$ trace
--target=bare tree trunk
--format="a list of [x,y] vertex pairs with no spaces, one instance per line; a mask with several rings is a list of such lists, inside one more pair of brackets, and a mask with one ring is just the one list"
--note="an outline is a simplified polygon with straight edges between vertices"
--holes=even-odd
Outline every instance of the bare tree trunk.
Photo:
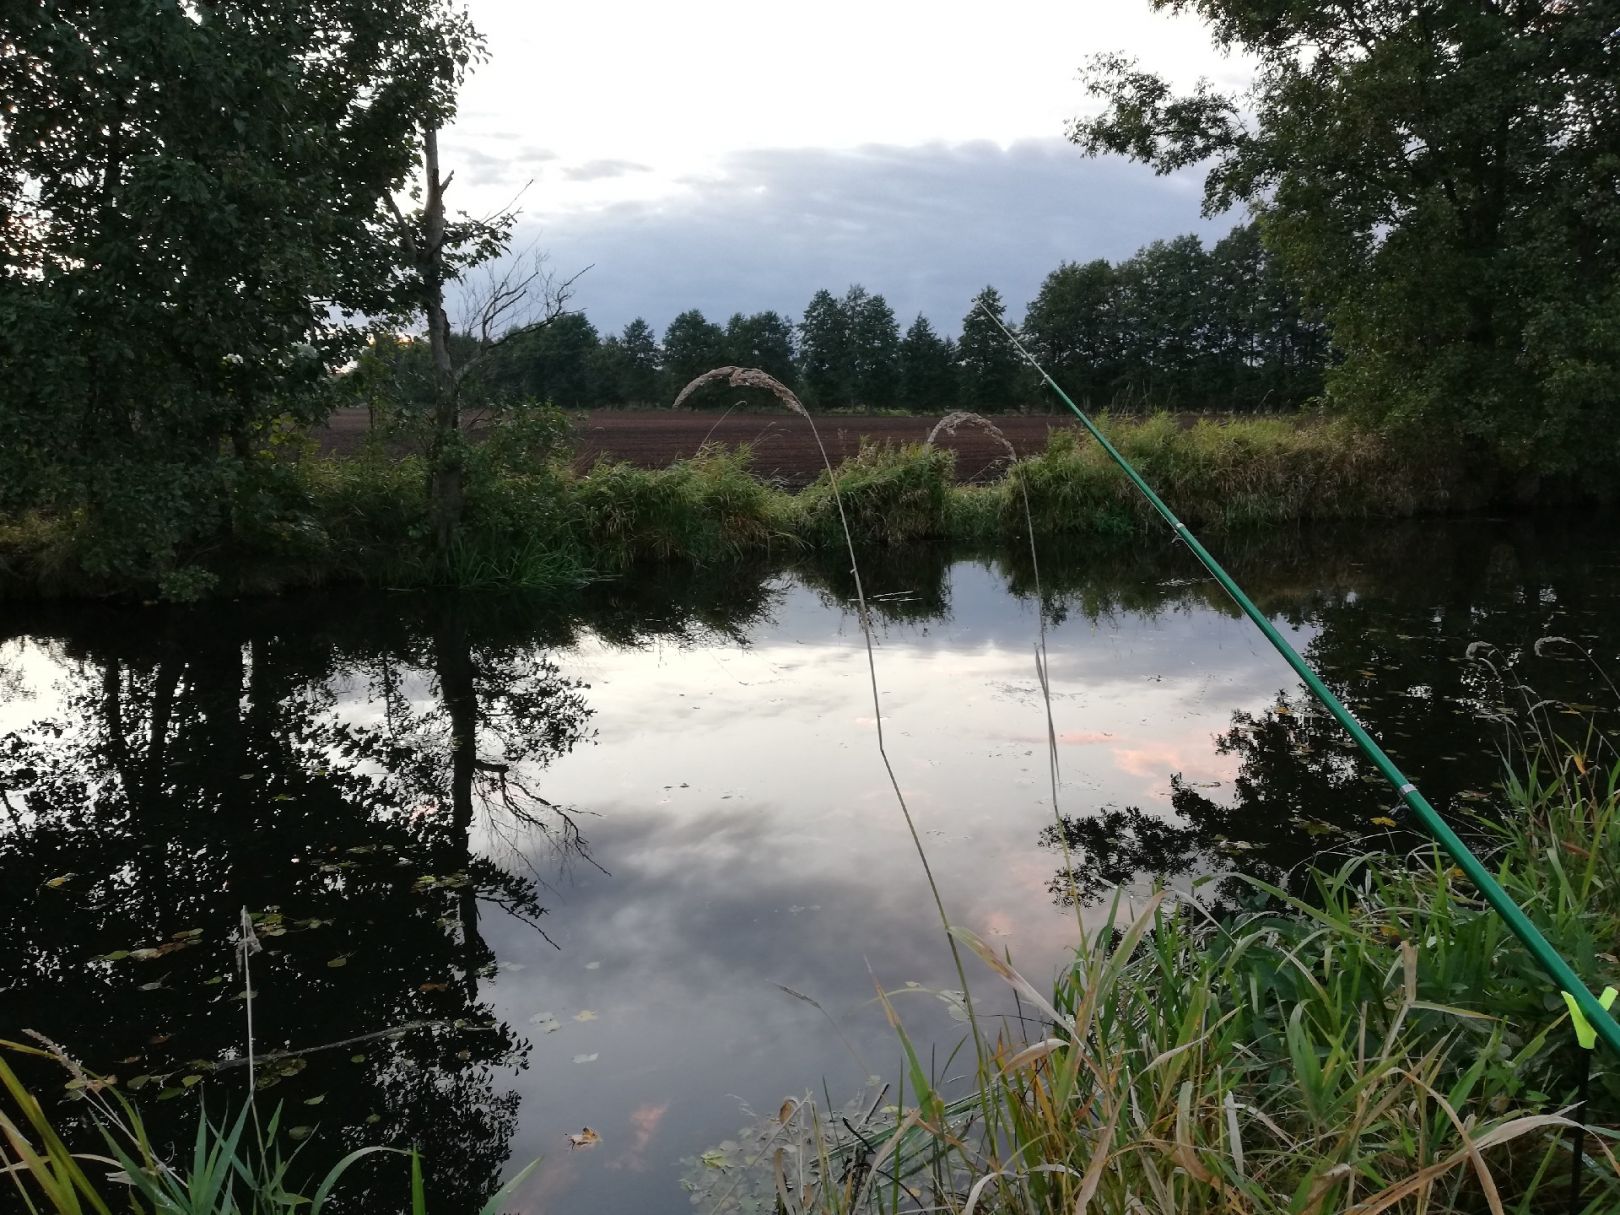
[[434,407],[431,452],[431,508],[435,545],[441,562],[447,560],[461,522],[464,498],[464,464],[459,432],[459,401],[449,346],[450,326],[444,306],[444,257],[445,221],[444,192],[449,181],[441,179],[436,128],[424,129],[424,165],[426,184],[424,207],[424,242],[421,263],[428,336],[434,372]]

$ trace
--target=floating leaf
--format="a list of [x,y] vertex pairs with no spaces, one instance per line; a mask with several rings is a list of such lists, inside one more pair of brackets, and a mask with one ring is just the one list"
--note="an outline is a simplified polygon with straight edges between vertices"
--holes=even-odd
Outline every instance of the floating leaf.
[[182,1087],[189,1088],[199,1083],[204,1078],[198,1074],[188,1074],[183,1077],[181,1081]]
[[164,1101],[173,1099],[182,1095],[184,1091],[183,1089],[174,1087],[168,1087],[160,1091],[157,1097],[157,1101]]
[[289,1138],[295,1141],[300,1141],[309,1137],[313,1132],[315,1128],[312,1126],[304,1125],[290,1128],[288,1132]]
[[584,1127],[580,1132],[567,1134],[567,1139],[571,1149],[592,1147],[600,1143],[600,1135],[589,1127]]
[[325,1098],[325,1094],[321,1094],[305,1099],[303,1103],[308,1106],[316,1106],[321,1104]]
[[96,961],[115,962],[123,960],[131,956],[131,951],[120,949],[105,954],[93,956],[91,960]]
[[573,1019],[577,1022],[590,1022],[598,1019],[598,1014],[594,1011],[589,1009],[585,1009],[575,1014]]
[[70,872],[48,880],[44,884],[45,887],[55,889],[60,888],[79,874]]
[[430,992],[445,991],[449,989],[449,984],[444,982],[427,981],[419,985],[419,991],[426,993]]
[[357,1064],[364,1062],[367,1057],[364,1053],[358,1053],[350,1056],[350,1062]]
[[573,1062],[577,1064],[584,1064],[596,1061],[599,1057],[599,1051],[587,1054],[578,1054],[573,1057]]
[[328,968],[340,968],[347,965],[349,959],[349,955],[340,955],[336,957],[328,960],[326,964]]
[[155,1077],[147,1074],[143,1074],[132,1077],[126,1084],[127,1089],[131,1091],[137,1091],[154,1081]]
[[376,1113],[370,1113],[364,1121],[369,1126],[381,1121],[381,1116]]

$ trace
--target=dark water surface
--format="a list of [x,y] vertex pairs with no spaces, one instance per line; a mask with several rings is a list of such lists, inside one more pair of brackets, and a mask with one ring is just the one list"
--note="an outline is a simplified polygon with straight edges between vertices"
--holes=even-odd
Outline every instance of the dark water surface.
[[[696,1158],[790,1095],[825,1086],[836,1102],[899,1063],[873,984],[904,993],[898,1009],[944,1053],[960,1038],[954,975],[910,839],[879,764],[864,649],[843,576],[796,571],[625,583],[567,614],[523,597],[340,594],[181,609],[77,606],[0,607],[0,1037],[35,1029],[130,1088],[159,1136],[189,1136],[199,1109],[238,1108],[246,1088],[244,988],[231,941],[246,907],[264,950],[250,959],[257,1052],[304,1051],[260,1064],[261,1102],[279,1102],[318,1172],[359,1143],[422,1146],[438,1213],[470,1213],[515,1167],[541,1156],[517,1206],[531,1212],[688,1210],[682,1175],[703,1175]],[[1295,678],[1182,552],[1157,539],[1130,553],[1051,552],[1042,562],[1063,826],[1053,820],[1043,704],[1034,669],[1038,598],[1027,561],[926,556],[869,563],[889,750],[953,915],[1045,984],[1076,937],[1074,904],[1093,917],[1118,883],[1139,891],[1161,872],[1181,887],[1234,866],[1281,876],[1313,853],[1410,842],[1380,823],[1393,798],[1304,700]],[[1487,805],[1503,740],[1501,669],[1577,706],[1613,698],[1591,666],[1531,653],[1548,634],[1579,639],[1610,672],[1620,667],[1620,543],[1606,524],[1549,519],[1383,525],[1222,545],[1237,575],[1443,811],[1458,818]],[[366,1176],[385,1211],[403,1195],[403,1167],[385,1160]],[[1496,671],[1465,656],[1475,640],[1496,645]],[[565,1136],[589,1125],[601,1144],[571,1152]],[[47,1093],[66,1077],[30,1072]]]

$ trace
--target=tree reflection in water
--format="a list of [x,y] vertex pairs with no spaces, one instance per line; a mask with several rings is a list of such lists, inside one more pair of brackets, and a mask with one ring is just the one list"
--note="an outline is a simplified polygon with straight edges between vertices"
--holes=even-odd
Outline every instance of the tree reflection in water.
[[[1553,524],[1501,528],[1477,522],[1388,529],[1363,539],[1359,548],[1273,549],[1267,565],[1241,550],[1233,568],[1274,618],[1305,631],[1304,657],[1460,831],[1484,808],[1503,774],[1503,757],[1529,704],[1548,697],[1556,718],[1583,733],[1590,714],[1615,710],[1604,676],[1570,647],[1536,649],[1537,638],[1567,634],[1601,650],[1620,573]],[[1329,715],[1297,684],[1261,712],[1235,711],[1231,726],[1212,740],[1215,753],[1237,759],[1237,775],[1228,791],[1172,776],[1168,814],[1133,806],[1065,816],[1041,832],[1040,844],[1067,857],[1048,886],[1058,903],[1096,903],[1121,884],[1239,870],[1300,890],[1303,863],[1375,849],[1407,850],[1421,840],[1399,799]],[[1095,614],[1132,601],[1131,592],[1094,579],[1083,594],[1058,587],[1059,602]],[[1213,585],[1190,583],[1158,597],[1157,611],[1188,595],[1220,603]],[[1243,898],[1245,885],[1222,879],[1212,898]],[[1490,663],[1471,659],[1470,644],[1488,642]],[[1318,586],[1307,583],[1301,565],[1321,571]]]
[[[6,974],[5,1032],[39,1028],[98,1072],[122,1076],[162,1139],[190,1135],[202,1093],[215,1113],[242,1099],[243,986],[233,967],[231,933],[246,907],[264,951],[252,961],[261,1100],[282,1103],[284,1124],[320,1127],[300,1161],[318,1173],[360,1142],[422,1146],[439,1209],[472,1210],[496,1185],[516,1122],[516,1095],[502,1088],[500,1070],[521,1065],[529,1046],[512,1026],[497,1022],[479,988],[496,963],[479,932],[481,907],[497,906],[539,926],[544,915],[537,874],[513,863],[542,832],[567,856],[589,857],[573,816],[536,791],[545,764],[590,737],[585,693],[537,647],[528,615],[506,623],[449,598],[396,615],[387,606],[348,618],[260,612],[167,615],[157,633],[71,632],[59,642],[74,668],[60,718],[8,736],[0,749],[0,883],[19,894],[0,910],[0,973]],[[377,1165],[376,1209],[395,1209],[404,1175]],[[480,832],[512,841],[501,862],[476,844]],[[345,1049],[309,1049],[358,1038]],[[62,1082],[35,1069],[39,1084]]]

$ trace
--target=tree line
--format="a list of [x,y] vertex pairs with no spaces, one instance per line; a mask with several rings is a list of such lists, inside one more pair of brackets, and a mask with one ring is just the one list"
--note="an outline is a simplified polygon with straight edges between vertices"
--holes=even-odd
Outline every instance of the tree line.
[[[722,325],[692,308],[673,318],[661,336],[639,316],[617,333],[602,333],[583,312],[571,312],[507,344],[487,363],[478,385],[484,393],[574,407],[668,404],[698,374],[726,364],[761,368],[792,387],[811,408],[1008,411],[1048,403],[1043,386],[999,328],[1013,331],[1072,395],[1097,405],[1198,410],[1287,410],[1319,393],[1330,353],[1326,327],[1302,303],[1266,250],[1254,225],[1245,223],[1207,249],[1194,234],[1152,243],[1124,261],[1065,262],[1048,275],[1019,325],[1010,320],[1002,296],[990,286],[978,294],[953,337],[919,314],[904,330],[886,298],[856,283],[840,296],[817,290],[797,321],[775,310],[734,314]],[[389,386],[408,404],[423,404],[431,383],[424,346],[385,342],[372,357],[387,364]],[[714,404],[721,396],[694,394],[696,404]]]

